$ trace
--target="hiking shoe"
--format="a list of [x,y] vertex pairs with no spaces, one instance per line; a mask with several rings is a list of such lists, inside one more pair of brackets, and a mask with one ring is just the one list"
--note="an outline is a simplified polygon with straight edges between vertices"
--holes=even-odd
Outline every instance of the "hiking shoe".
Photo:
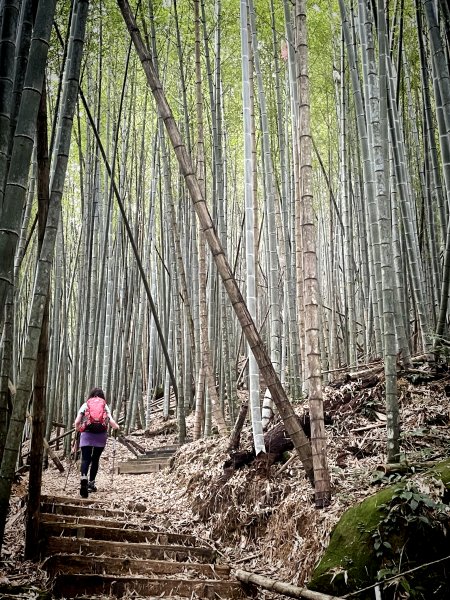
[[89,481],[88,486],[88,491],[91,492],[96,492],[97,490],[95,483],[95,481]]
[[80,483],[80,496],[84,498],[88,498],[88,482],[87,477],[82,477]]

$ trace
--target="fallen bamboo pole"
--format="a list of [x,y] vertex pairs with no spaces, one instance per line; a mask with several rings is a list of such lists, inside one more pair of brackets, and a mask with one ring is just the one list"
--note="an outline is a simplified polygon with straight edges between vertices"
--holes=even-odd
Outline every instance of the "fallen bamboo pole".
[[381,464],[376,467],[376,471],[380,471],[388,475],[394,473],[403,473],[415,470],[416,469],[430,469],[440,462],[439,460],[434,460],[430,461],[414,462],[410,463],[406,462],[398,463],[389,463]]
[[[58,469],[61,473],[65,471],[64,467],[56,454],[50,447],[45,437],[41,439],[43,439],[43,444],[53,462]],[[26,417],[32,428],[32,418],[31,416],[28,412]],[[30,453],[30,450],[26,455],[27,457]],[[22,454],[22,458],[26,457]]]
[[259,575],[241,570],[237,570],[235,573],[235,577],[239,580],[245,583],[252,583],[270,591],[282,594],[289,597],[298,598],[304,598],[308,600],[342,600],[342,598],[310,590],[305,587],[300,587]]
[[43,442],[44,446],[53,462],[60,472],[63,473],[65,470],[63,465],[58,457],[54,451],[50,448],[49,444],[45,438],[43,438]]

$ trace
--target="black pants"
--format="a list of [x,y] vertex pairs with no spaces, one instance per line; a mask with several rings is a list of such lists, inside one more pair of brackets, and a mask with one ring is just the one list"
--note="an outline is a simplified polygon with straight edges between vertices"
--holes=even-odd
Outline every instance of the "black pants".
[[81,461],[81,476],[87,476],[90,466],[89,481],[94,481],[98,471],[99,465],[99,459],[104,449],[103,447],[83,446],[81,449],[82,460]]

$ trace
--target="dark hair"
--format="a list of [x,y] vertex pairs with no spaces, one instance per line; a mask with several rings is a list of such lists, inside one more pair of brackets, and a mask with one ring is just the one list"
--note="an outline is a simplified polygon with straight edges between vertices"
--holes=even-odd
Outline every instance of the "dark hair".
[[105,395],[103,390],[100,388],[95,387],[95,388],[92,389],[89,394],[88,399],[90,398],[99,397],[105,399]]

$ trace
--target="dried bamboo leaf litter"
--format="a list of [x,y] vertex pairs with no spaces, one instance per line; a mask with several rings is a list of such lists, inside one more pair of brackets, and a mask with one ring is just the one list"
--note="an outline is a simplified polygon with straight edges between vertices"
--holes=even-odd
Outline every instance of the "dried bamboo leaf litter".
[[[99,491],[92,497],[112,508],[124,510],[129,524],[196,535],[217,549],[221,558],[249,570],[299,585],[305,582],[327,545],[332,529],[347,508],[377,490],[371,483],[376,467],[385,462],[385,430],[382,381],[369,389],[360,389],[357,382],[351,382],[343,389],[326,388],[326,405],[333,417],[331,424],[327,425],[329,463],[333,489],[333,504],[325,510],[317,510],[313,503],[313,492],[296,457],[280,474],[280,464],[274,464],[266,474],[251,464],[235,472],[231,478],[223,480],[223,464],[227,457],[228,439],[215,437],[189,443],[180,448],[172,460],[171,467],[155,473],[138,475],[118,475],[113,472],[114,441],[110,439],[102,456],[97,482]],[[448,379],[424,385],[414,385],[405,380],[399,381],[402,430],[402,450],[410,462],[445,458],[449,454],[450,403],[446,394]],[[26,492],[27,478],[26,473],[14,488],[0,577],[18,585],[34,583],[41,588],[45,586],[45,574],[35,565],[23,562],[24,511],[22,499]],[[44,472],[42,493],[79,497],[79,477],[74,464],[67,478],[68,460],[63,458],[67,473],[60,474],[52,465]],[[133,438],[148,450],[177,443],[176,431],[168,426],[167,432],[150,438],[138,431]],[[134,457],[128,449],[116,443],[114,464]],[[241,439],[241,447],[251,448],[251,433],[247,424]],[[156,418],[151,429],[161,430],[165,422]],[[188,417],[188,431],[192,429],[192,417]],[[420,485],[420,474],[415,477]]]

